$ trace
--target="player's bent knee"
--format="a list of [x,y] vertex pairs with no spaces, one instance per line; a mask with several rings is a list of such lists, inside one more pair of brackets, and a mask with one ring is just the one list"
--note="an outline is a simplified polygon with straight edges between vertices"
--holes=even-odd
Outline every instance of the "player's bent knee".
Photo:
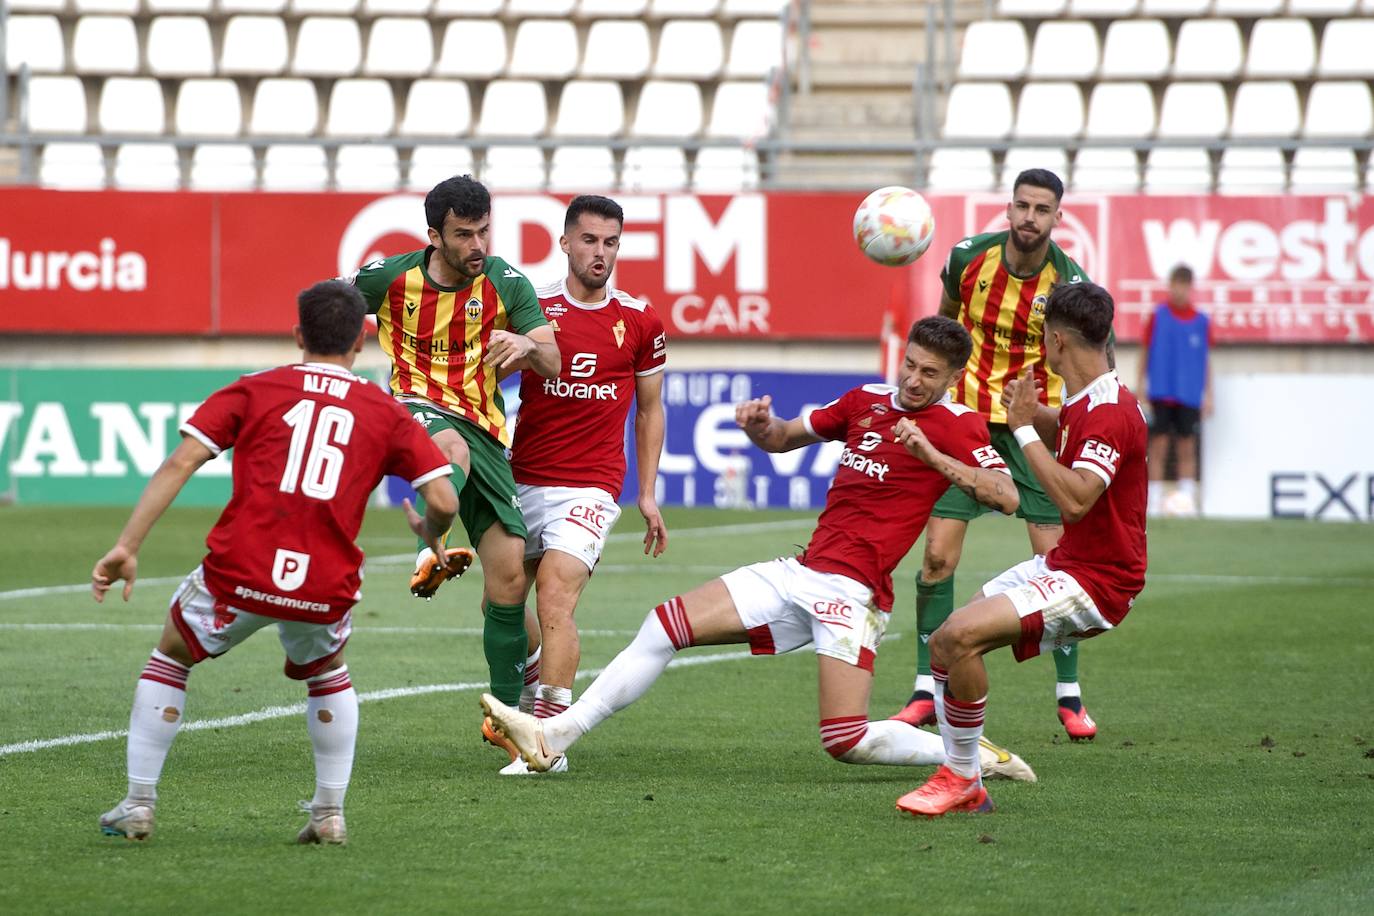
[[854,752],[867,733],[868,725],[866,716],[847,716],[820,720],[819,729],[823,749],[835,759],[847,763],[857,762],[854,757]]

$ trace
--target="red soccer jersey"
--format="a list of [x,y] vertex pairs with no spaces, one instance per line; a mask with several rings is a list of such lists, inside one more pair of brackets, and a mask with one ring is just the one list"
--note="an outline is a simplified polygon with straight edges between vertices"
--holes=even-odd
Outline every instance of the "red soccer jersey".
[[934,505],[951,484],[943,475],[910,454],[895,438],[894,427],[901,418],[912,417],[936,449],[965,464],[1007,472],[1002,457],[990,443],[987,423],[974,409],[954,403],[947,393],[941,401],[915,412],[898,407],[896,387],[876,384],[850,390],[835,402],[813,411],[803,419],[808,430],[820,438],[845,441],[840,462],[814,534],[800,561],[810,569],[847,576],[872,588],[877,607],[889,612],[893,601],[891,573],[922,532]]
[[206,541],[209,552],[203,563],[205,584],[216,599],[251,612],[282,619],[328,624],[339,620],[359,598],[363,552],[355,543],[370,493],[385,474],[401,476],[416,486],[452,472],[446,459],[417,422],[385,391],[337,365],[311,363],[285,366],[246,376],[210,396],[180,428],[216,454],[234,446],[232,497]]
[[537,290],[542,311],[554,330],[564,365],[558,378],[544,379],[531,372],[522,373],[519,408],[512,457],[514,480],[526,485],[602,488],[618,499],[626,472],[624,428],[635,391],[635,379],[662,371],[666,360],[666,337],[661,320],[649,305],[612,288],[601,303],[581,303],[569,294],[565,281]]
[[1147,559],[1146,538],[1147,473],[1146,464],[1147,425],[1135,396],[1120,383],[1114,371],[1101,376],[1065,401],[1059,416],[1059,463],[1073,469],[1087,469],[1102,479],[1107,488],[1079,523],[1065,523],[1063,536],[1045,558],[1049,568],[1069,573],[1088,592],[1102,613],[1114,625],[1121,622],[1144,585]]

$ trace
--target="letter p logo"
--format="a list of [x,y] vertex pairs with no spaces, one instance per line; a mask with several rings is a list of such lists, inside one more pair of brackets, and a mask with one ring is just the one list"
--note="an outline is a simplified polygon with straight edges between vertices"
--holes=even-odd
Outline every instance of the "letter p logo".
[[311,555],[279,548],[276,552],[273,569],[273,581],[276,587],[284,592],[289,592],[297,589],[305,582]]

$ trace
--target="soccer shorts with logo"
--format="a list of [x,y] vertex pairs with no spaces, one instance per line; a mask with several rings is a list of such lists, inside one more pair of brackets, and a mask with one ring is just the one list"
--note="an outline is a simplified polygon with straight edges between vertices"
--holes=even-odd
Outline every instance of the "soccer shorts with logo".
[[[1020,447],[1006,424],[988,424],[991,442],[1006,463],[1018,490],[1021,502],[1015,516],[1036,524],[1061,525],[1062,521],[1057,509],[1033,473]],[[978,502],[956,486],[951,485],[936,503],[932,511],[932,517],[969,521],[994,510]]]
[[872,673],[877,649],[891,615],[873,606],[871,589],[848,577],[809,569],[795,558],[783,558],[739,568],[722,576],[747,633],[753,655],[782,654],[814,642],[816,654],[833,657]]
[[429,403],[403,402],[404,407],[423,424],[431,437],[442,429],[452,429],[462,437],[468,446],[470,458],[468,478],[459,494],[459,518],[473,546],[478,546],[484,533],[494,524],[500,524],[507,532],[522,539],[528,537],[521,511],[515,483],[505,449],[494,439],[475,424],[440,409]]
[[325,669],[342,651],[351,633],[351,610],[335,623],[323,624],[278,619],[242,610],[215,598],[205,587],[201,566],[197,567],[183,581],[174,595],[170,607],[171,618],[194,660],[198,662],[224,654],[260,629],[276,623],[279,638],[286,655],[285,673],[290,678],[301,680],[313,677]]
[[983,586],[984,596],[1007,595],[1021,620],[1022,637],[1013,647],[1015,658],[1020,661],[1073,644],[1112,629],[1114,625],[1103,616],[1093,600],[1076,580],[1066,572],[1048,569],[1044,556],[1036,556],[1009,569]]
[[547,550],[556,550],[572,555],[582,561],[591,572],[599,560],[610,532],[620,514],[620,509],[609,492],[598,488],[554,487],[516,484],[527,532],[524,557],[529,560],[541,557]]

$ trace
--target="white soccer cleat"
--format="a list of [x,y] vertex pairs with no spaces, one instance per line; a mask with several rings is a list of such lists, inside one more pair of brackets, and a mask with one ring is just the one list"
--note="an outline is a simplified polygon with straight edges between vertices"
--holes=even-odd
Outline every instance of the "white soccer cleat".
[[112,810],[100,816],[99,825],[103,834],[110,836],[123,836],[131,840],[141,841],[146,839],[151,835],[154,825],[154,809],[151,805],[136,802],[126,798]]
[[[507,776],[542,775],[540,771],[532,770],[521,756],[498,771],[500,775]],[[558,755],[546,773],[564,773],[568,771],[568,764],[566,755]]]
[[1020,757],[994,744],[985,738],[979,738],[979,753],[982,778],[999,778],[1033,783],[1037,781],[1036,775],[1030,766]]
[[542,720],[509,707],[489,693],[482,693],[480,699],[481,705],[496,731],[514,745],[532,771],[544,772],[552,770],[562,756],[551,751],[545,746]]
[[322,807],[318,809],[311,809],[309,821],[297,836],[297,844],[347,845],[347,831],[342,809]]

